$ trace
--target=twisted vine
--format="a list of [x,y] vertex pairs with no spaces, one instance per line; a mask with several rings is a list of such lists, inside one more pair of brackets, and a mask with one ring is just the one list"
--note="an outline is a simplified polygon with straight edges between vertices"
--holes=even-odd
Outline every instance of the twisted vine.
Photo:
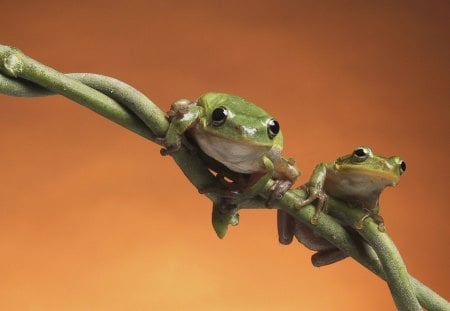
[[[158,138],[164,136],[169,124],[164,114],[150,99],[134,88],[116,79],[100,75],[84,73],[63,74],[32,59],[15,48],[0,45],[0,94],[25,97],[46,96],[56,94],[61,94],[128,129],[156,143]],[[296,208],[296,202],[308,196],[302,189],[291,189],[274,204],[276,208],[284,210],[309,227],[371,271],[387,282],[398,310],[421,310],[421,307],[431,310],[450,310],[450,303],[409,274],[397,249],[387,233],[379,231],[377,225],[370,218],[358,232],[363,239],[358,239],[347,232],[342,224],[351,225],[362,217],[363,212],[349,207],[336,199],[330,198],[328,204],[329,214],[322,214],[315,226],[310,221],[315,211],[314,205],[308,205],[300,209]],[[172,155],[178,166],[197,189],[204,189],[212,186],[220,186],[209,168],[227,175],[232,173],[200,156],[202,153],[193,153],[183,147]],[[256,196],[243,202],[239,208],[265,208],[265,191]],[[214,203],[221,199],[213,194],[206,194]],[[269,189],[274,184],[271,180],[265,189]]]

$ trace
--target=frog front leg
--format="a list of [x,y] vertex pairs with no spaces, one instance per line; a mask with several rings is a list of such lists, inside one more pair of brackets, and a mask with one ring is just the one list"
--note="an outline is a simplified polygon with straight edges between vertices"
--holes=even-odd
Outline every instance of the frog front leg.
[[239,222],[239,215],[238,210],[239,212],[238,206],[234,204],[230,204],[228,199],[223,198],[218,202],[213,203],[212,220],[212,224],[215,231],[217,235],[222,240],[226,234],[229,225],[236,226]]
[[[267,192],[266,206],[273,205],[274,201],[282,197],[290,188],[299,174],[294,165],[292,160],[287,160],[282,158],[278,159],[275,162],[267,156],[262,157],[263,165],[263,175],[256,173],[251,177],[257,181],[250,181],[251,186],[242,193],[246,197],[251,197],[262,192]],[[269,189],[265,189],[268,183],[271,179],[275,179],[275,181]]]
[[[266,156],[262,157],[263,167],[262,173],[256,173],[251,176],[247,189],[244,189],[242,193],[242,198],[249,198],[253,197],[258,194],[266,191],[266,187],[268,183],[274,175],[274,165],[271,159]],[[267,191],[269,191],[269,198],[272,191],[273,191],[273,187]]]
[[[276,181],[265,205],[271,205],[276,199],[280,199],[284,194],[292,185],[300,174],[300,172],[296,169],[294,160],[278,157],[275,163],[275,172],[274,177]],[[290,244],[293,239],[295,228],[295,218],[283,210],[277,209],[277,226],[279,243],[286,245]]]
[[273,178],[275,179],[275,183],[271,189],[266,205],[269,206],[273,204],[275,200],[280,199],[291,187],[294,184],[300,173],[295,166],[295,161],[292,159],[286,159],[282,157],[278,157],[273,161],[274,169]]
[[316,212],[311,219],[311,224],[316,224],[318,220],[319,215],[324,209],[327,198],[327,196],[323,188],[327,172],[327,167],[333,164],[325,163],[321,163],[316,166],[308,183],[300,187],[308,192],[308,198],[305,200],[299,203],[298,208],[302,207],[310,204],[317,199],[318,201],[316,208]]
[[170,124],[165,136],[160,142],[166,147],[161,150],[161,155],[169,155],[175,152],[180,149],[182,142],[183,134],[197,122],[202,112],[202,108],[198,106],[195,102],[192,102],[186,99],[181,99],[173,103],[168,113]]

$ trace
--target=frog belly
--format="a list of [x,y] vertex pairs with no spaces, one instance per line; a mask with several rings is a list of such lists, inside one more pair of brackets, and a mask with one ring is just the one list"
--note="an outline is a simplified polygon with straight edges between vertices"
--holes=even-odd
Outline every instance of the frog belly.
[[194,136],[198,144],[202,151],[235,172],[249,174],[262,171],[264,170],[263,162],[262,159],[268,151],[267,146],[259,146],[246,143],[241,143],[228,139],[222,137],[209,134],[200,133],[196,131]]

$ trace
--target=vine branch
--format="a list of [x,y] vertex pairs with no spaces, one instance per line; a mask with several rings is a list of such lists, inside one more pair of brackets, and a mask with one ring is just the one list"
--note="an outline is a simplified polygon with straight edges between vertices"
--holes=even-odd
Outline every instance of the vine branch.
[[[15,48],[0,45],[0,93],[12,96],[32,97],[61,94],[130,130],[154,142],[158,142],[157,138],[163,137],[168,127],[168,122],[163,112],[143,94],[129,85],[110,77],[85,73],[63,74],[34,60]],[[398,310],[421,310],[421,306],[429,310],[450,310],[450,304],[436,293],[408,274],[400,254],[386,232],[380,232],[374,222],[368,218],[363,229],[358,231],[364,239],[357,239],[348,232],[341,223],[351,225],[361,218],[363,212],[349,207],[345,204],[332,198],[329,199],[329,215],[321,214],[317,224],[313,226],[310,221],[315,211],[314,205],[308,205],[299,209],[295,206],[299,200],[306,198],[307,194],[302,189],[292,189],[276,202],[275,207],[284,210],[306,225],[387,282]],[[186,176],[199,190],[217,184],[217,180],[210,171],[211,166],[200,153],[194,153],[183,147],[179,151],[173,154],[173,158]],[[243,202],[241,208],[265,208],[265,193]],[[220,199],[213,194],[206,194],[214,202]],[[223,167],[212,167],[219,172]],[[267,189],[272,186],[273,180],[267,185]]]

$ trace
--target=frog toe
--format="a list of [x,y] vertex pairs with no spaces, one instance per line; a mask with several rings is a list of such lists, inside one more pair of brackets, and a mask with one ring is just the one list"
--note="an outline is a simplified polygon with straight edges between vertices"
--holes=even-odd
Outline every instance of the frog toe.
[[355,229],[360,230],[363,228],[364,222],[365,220],[371,216],[371,214],[367,209],[366,212],[363,217],[354,224]]
[[384,223],[384,220],[382,216],[377,213],[375,213],[371,215],[371,216],[374,221],[378,226],[378,230],[381,232],[385,232],[386,230]]
[[316,199],[318,200],[317,207],[316,205],[316,210],[314,214],[311,219],[311,223],[313,224],[317,224],[318,222],[319,217],[322,212],[326,212],[327,208],[327,204],[328,196],[323,192],[319,192]]
[[385,232],[386,229],[384,224],[384,220],[382,216],[377,213],[370,210],[365,209],[365,213],[366,212],[364,215],[360,220],[355,223],[354,227],[359,230],[363,228],[364,222],[368,217],[372,218],[374,222],[378,225],[378,230],[381,232]]
[[176,152],[181,148],[181,142],[173,144],[166,144],[165,147],[160,150],[160,154],[163,156],[166,156],[171,155]]
[[311,187],[307,184],[303,185],[302,185],[297,188],[298,189],[305,191],[307,194],[307,198],[303,200],[302,200],[295,206],[298,208],[308,205],[315,201],[317,199],[321,200],[319,201],[324,201],[326,198],[326,194],[322,191]]
[[320,214],[324,211],[326,211],[326,205],[328,197],[325,192],[319,189],[311,187],[307,184],[300,186],[299,188],[303,190],[308,194],[307,198],[299,202],[296,206],[297,208],[301,208],[314,202],[315,201],[317,201],[316,208],[316,210],[314,214],[311,219],[311,223],[313,224],[317,224]]

